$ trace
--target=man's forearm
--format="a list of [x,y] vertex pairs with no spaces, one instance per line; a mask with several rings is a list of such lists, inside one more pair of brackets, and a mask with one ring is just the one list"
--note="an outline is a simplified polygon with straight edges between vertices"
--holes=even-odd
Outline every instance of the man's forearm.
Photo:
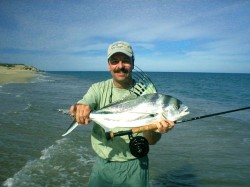
[[157,143],[161,138],[161,134],[153,131],[145,131],[144,130],[143,135],[148,141],[150,145],[153,145]]

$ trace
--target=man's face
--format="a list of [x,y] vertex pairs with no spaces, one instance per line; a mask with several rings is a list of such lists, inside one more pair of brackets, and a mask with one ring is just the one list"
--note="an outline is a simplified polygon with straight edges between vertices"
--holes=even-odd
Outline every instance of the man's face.
[[117,53],[113,55],[109,58],[108,65],[108,67],[111,73],[114,80],[115,81],[121,83],[128,81],[130,81],[132,76],[131,75],[132,71],[134,67],[134,63],[132,58],[122,53]]

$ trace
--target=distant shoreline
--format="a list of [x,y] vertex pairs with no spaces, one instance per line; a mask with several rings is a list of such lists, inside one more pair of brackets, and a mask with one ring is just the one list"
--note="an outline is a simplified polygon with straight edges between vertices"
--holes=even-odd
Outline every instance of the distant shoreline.
[[32,66],[28,66],[24,64],[8,64],[0,63],[0,84],[13,83],[29,83],[32,79],[37,77],[38,75],[37,73],[42,71]]

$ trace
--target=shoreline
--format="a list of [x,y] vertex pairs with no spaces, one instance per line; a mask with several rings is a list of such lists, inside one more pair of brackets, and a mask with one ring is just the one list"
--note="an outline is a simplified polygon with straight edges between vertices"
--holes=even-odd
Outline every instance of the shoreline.
[[40,72],[40,70],[36,69],[36,68],[20,64],[3,64],[5,65],[0,64],[0,84],[18,83],[27,83],[31,82],[32,79],[38,77],[37,71],[38,72]]

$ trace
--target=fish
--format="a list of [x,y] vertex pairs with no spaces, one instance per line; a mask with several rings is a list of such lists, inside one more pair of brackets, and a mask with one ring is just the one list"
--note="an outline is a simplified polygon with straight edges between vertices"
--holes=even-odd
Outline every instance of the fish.
[[[131,89],[129,90],[137,96],[139,96],[144,95],[150,93],[157,93],[157,90],[153,82],[147,74],[141,70],[138,66],[134,65],[133,74],[133,78],[135,81],[137,86],[133,88],[135,88],[136,89]],[[65,136],[74,130],[78,125],[75,120],[70,124],[70,125],[66,131],[62,136]],[[65,109],[58,109],[58,111],[63,113],[64,114],[70,115],[70,114],[69,110]]]
[[[189,114],[188,107],[176,98],[171,96],[157,93],[153,93],[149,94],[144,94],[140,96],[136,97],[134,96],[128,97],[120,101],[118,101],[106,106],[101,109],[90,112],[89,119],[100,125],[106,132],[116,128],[130,128],[143,126],[154,123],[163,119],[164,118],[171,121],[176,121],[180,119]],[[71,132],[78,126],[78,122],[74,121],[67,130],[62,136],[65,136]]]
[[[153,82],[147,74],[141,70],[138,66],[134,66],[133,73],[133,78],[137,84],[136,89],[129,90],[135,94],[135,95],[126,98],[106,106],[99,110],[93,111],[90,114],[89,118],[103,127],[105,131],[108,131],[115,128],[120,127],[130,128],[147,125],[148,123],[152,123],[164,117],[169,120],[174,121],[180,119],[185,115],[189,114],[188,107],[184,105],[181,101],[171,96],[166,95],[158,94],[157,90]],[[62,136],[65,136],[74,130],[78,125],[75,119],[70,125],[66,131]]]

